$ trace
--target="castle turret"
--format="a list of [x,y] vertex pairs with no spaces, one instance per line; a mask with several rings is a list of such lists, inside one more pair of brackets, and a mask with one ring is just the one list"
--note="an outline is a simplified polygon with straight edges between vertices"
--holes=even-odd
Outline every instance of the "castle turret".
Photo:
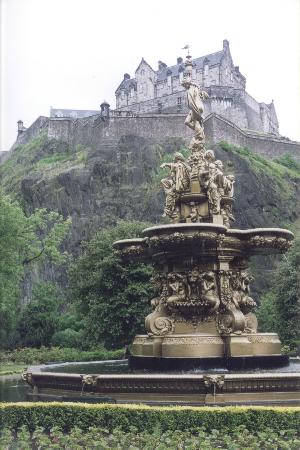
[[101,110],[101,115],[105,117],[109,117],[110,109],[110,105],[104,100],[101,104],[100,106]]
[[26,129],[26,127],[24,127],[22,119],[21,121],[20,119],[17,123],[18,126],[17,131],[18,132],[17,137],[19,137]]

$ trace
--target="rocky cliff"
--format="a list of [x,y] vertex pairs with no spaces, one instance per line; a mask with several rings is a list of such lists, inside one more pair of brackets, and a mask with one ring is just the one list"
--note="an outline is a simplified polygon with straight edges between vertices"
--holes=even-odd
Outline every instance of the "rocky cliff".
[[[45,207],[72,218],[72,225],[66,247],[73,254],[80,252],[80,245],[83,240],[89,239],[98,228],[110,226],[120,219],[148,221],[155,223],[162,221],[161,215],[163,210],[164,196],[159,184],[158,168],[165,157],[184,147],[187,143],[184,139],[168,137],[158,139],[132,134],[125,134],[118,139],[111,137],[96,144],[71,146],[62,140],[51,139],[42,133],[27,143],[15,147],[9,158],[0,167],[1,186],[3,190],[18,199],[29,214],[36,208]],[[213,145],[217,158],[225,162],[225,171],[236,174],[235,205],[234,209],[236,220],[234,226],[243,228],[262,227],[276,227],[294,223],[300,216],[300,173],[275,162],[267,160],[246,149],[231,146],[224,144]],[[50,278],[57,276],[51,272]]]

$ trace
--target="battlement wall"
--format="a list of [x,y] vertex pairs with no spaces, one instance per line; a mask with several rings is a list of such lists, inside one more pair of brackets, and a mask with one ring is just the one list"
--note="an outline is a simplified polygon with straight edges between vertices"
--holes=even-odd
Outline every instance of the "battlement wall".
[[242,147],[247,147],[253,152],[271,159],[274,159],[285,153],[290,153],[296,160],[300,161],[300,143],[298,142],[280,138],[279,136],[256,132],[249,130],[242,130],[230,121],[216,114],[210,114],[205,120],[204,127],[208,142],[217,143],[221,141],[225,141],[231,144]]
[[[111,117],[107,118],[100,115],[96,115],[81,119],[40,117],[26,130],[22,132],[12,150],[19,144],[24,144],[43,132],[46,132],[49,138],[68,142],[71,148],[75,148],[79,144],[101,151],[117,143],[122,137],[133,135],[150,139],[154,142],[162,142],[172,138],[182,138],[187,145],[192,136],[192,131],[184,125],[185,114],[146,114],[136,115],[126,112],[120,114],[114,111]],[[245,146],[255,152],[271,159],[276,158],[285,153],[291,153],[300,162],[300,143],[281,138],[275,135],[260,133],[241,129],[229,120],[215,113],[211,113],[204,119],[204,126],[207,144],[215,144],[221,141],[226,141],[237,146]],[[6,158],[0,159],[0,163]]]

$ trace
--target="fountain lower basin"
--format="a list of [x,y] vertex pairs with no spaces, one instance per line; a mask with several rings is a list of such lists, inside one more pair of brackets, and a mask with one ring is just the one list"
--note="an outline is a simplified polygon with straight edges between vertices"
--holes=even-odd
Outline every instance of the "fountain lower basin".
[[36,401],[70,401],[124,403],[203,405],[216,404],[220,405],[243,404],[247,405],[262,404],[291,405],[300,404],[300,360],[295,360],[285,367],[279,369],[261,370],[246,370],[232,371],[222,368],[203,370],[152,372],[141,370],[132,371],[126,361],[112,361],[89,363],[71,363],[29,367],[23,376],[33,389],[28,395],[28,399]]

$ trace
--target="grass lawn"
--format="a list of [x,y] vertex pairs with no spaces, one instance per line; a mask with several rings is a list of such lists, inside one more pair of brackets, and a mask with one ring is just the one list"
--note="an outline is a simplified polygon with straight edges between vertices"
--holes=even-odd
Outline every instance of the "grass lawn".
[[3,375],[8,375],[22,373],[27,366],[25,363],[1,363],[0,366],[0,376]]

